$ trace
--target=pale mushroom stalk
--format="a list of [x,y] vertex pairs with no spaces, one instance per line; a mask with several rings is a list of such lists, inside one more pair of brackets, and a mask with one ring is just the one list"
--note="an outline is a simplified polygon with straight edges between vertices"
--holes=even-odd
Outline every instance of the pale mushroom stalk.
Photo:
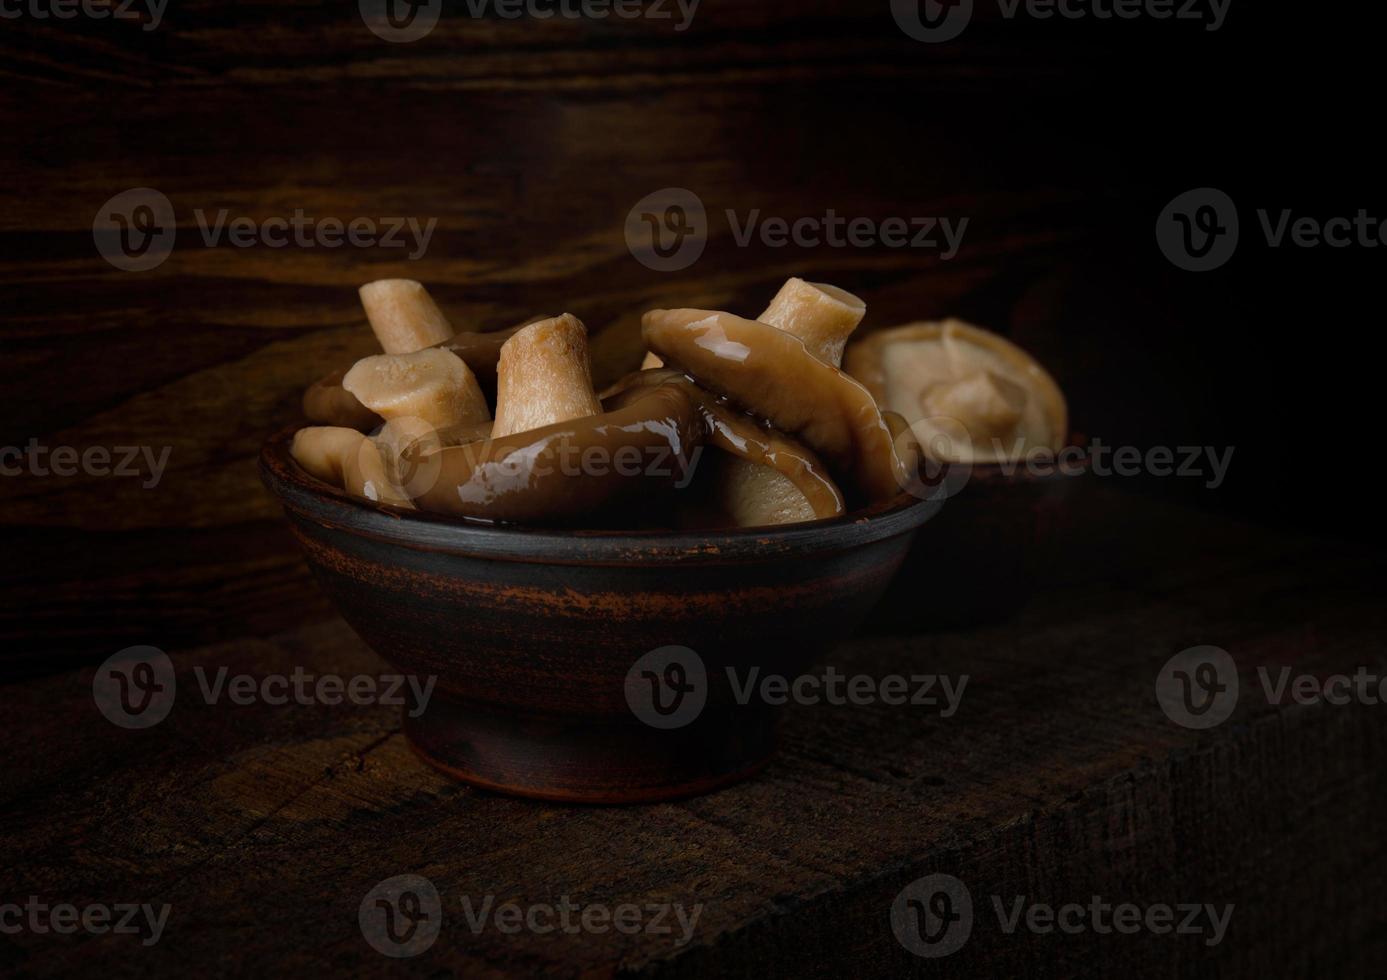
[[810,353],[833,366],[839,368],[847,340],[865,316],[865,303],[860,298],[837,287],[826,283],[811,283],[799,278],[791,278],[786,281],[769,305],[757,319],[802,339]]
[[413,458],[450,444],[487,435],[482,427],[490,420],[489,407],[473,373],[463,360],[444,350],[430,348],[407,354],[374,355],[358,361],[343,379],[343,389],[356,397],[364,406],[386,420],[375,440],[394,482],[415,496],[419,493],[420,481],[433,478],[428,467],[421,468]]
[[385,419],[417,418],[439,429],[462,423],[473,423],[489,419],[490,413],[486,400],[472,372],[461,359],[446,351],[435,349],[424,349],[412,353],[375,355],[361,359],[343,377],[343,387],[369,409]]
[[528,325],[517,332],[501,347],[497,368],[498,380],[495,422],[492,433],[493,439],[602,413],[602,409],[592,385],[586,330],[582,322],[569,313]]
[[359,295],[371,326],[383,350],[388,354],[411,353],[446,341],[455,334],[452,326],[423,285],[417,281],[405,279],[382,279],[360,286]]
[[316,478],[351,493],[377,502],[412,509],[413,503],[392,480],[378,447],[372,440],[355,429],[328,426],[304,428],[295,433],[290,452],[301,467]]

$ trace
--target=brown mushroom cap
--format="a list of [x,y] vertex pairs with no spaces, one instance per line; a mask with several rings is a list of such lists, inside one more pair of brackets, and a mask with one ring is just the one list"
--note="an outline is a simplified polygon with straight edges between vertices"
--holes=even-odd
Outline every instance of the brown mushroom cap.
[[[763,495],[769,490],[764,481],[746,481],[746,472],[737,467],[720,468],[719,475],[727,477],[731,484],[724,488],[734,495],[721,501],[738,525],[780,523],[804,520],[837,517],[846,511],[843,495],[816,454],[793,439],[766,426],[694,384],[691,380],[672,369],[655,369],[634,373],[610,388],[603,403],[611,409],[631,403],[647,387],[670,384],[682,387],[703,418],[708,446],[726,452],[731,458],[755,464],[786,479],[769,487],[777,500],[748,500],[745,495]],[[785,489],[803,500],[786,499]],[[783,519],[766,518],[783,511]]]
[[927,453],[946,461],[996,461],[1039,449],[1059,451],[1068,435],[1068,412],[1063,393],[1051,375],[1023,349],[998,335],[955,319],[923,321],[874,332],[848,346],[843,367],[868,388],[882,407],[901,413],[916,429]]
[[410,490],[420,509],[494,521],[533,524],[568,522],[587,517],[628,496],[661,487],[688,474],[690,455],[704,437],[701,419],[686,391],[679,384],[656,385],[616,410],[461,446],[444,448],[420,460],[421,468],[437,467],[427,486]]
[[379,415],[365,406],[350,392],[345,389],[342,384],[346,371],[341,369],[316,381],[305,390],[302,401],[303,414],[312,422],[325,426],[349,428],[368,433],[381,425],[383,420]]
[[801,340],[770,325],[718,311],[683,309],[650,311],[643,317],[643,336],[649,349],[705,386],[724,395],[787,434],[798,438],[822,456],[833,473],[854,489],[859,500],[872,503],[891,499],[909,486],[906,467],[894,448],[892,435],[868,389],[809,352]]

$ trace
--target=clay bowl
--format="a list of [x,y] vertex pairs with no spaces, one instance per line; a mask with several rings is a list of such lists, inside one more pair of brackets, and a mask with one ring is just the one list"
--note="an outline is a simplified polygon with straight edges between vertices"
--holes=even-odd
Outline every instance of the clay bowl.
[[1002,621],[1018,613],[1038,588],[1053,580],[1060,542],[1077,517],[1077,497],[1090,467],[1085,437],[1075,435],[1069,444],[1081,448],[1081,455],[1066,455],[1063,465],[1028,466],[1023,463],[957,465],[937,480],[941,491],[935,502],[942,504],[941,514],[916,536],[900,569],[868,621],[878,631],[913,631],[980,626]]
[[701,793],[751,775],[772,755],[777,708],[742,694],[750,668],[794,678],[851,632],[874,607],[920,527],[939,506],[910,496],[841,518],[792,527],[708,532],[614,532],[498,527],[371,504],[321,483],[299,468],[288,451],[291,429],[268,441],[260,458],[261,477],[280,503],[318,581],[343,617],[379,655],[405,674],[437,678],[433,694],[417,718],[407,706],[404,731],[423,760],[468,783],[505,793],[553,800],[596,803],[655,801]]

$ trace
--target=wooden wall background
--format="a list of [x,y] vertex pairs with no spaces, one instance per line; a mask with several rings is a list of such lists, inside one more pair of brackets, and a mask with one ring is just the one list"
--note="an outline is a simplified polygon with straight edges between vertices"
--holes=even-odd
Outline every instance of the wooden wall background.
[[[1195,286],[1162,263],[1149,233],[1157,210],[1197,169],[1171,126],[1212,133],[1227,119],[1191,117],[1187,102],[1229,49],[1174,24],[1142,38],[1090,26],[978,22],[956,43],[923,46],[897,30],[885,2],[704,0],[689,31],[674,33],[668,22],[474,19],[452,3],[427,39],[388,45],[365,29],[355,4],[172,2],[157,31],[118,21],[4,22],[0,215],[4,377],[0,444],[172,446],[167,473],[154,490],[124,478],[0,477],[0,517],[9,560],[0,565],[0,659],[9,671],[40,670],[147,642],[169,649],[327,615],[253,465],[263,438],[295,416],[300,388],[328,368],[372,349],[354,288],[368,279],[402,275],[427,282],[458,325],[497,326],[538,311],[574,311],[592,328],[601,371],[618,373],[639,358],[633,319],[654,304],[756,309],[789,274],[834,281],[867,298],[870,326],[953,312],[1009,333],[1049,362],[1069,390],[1079,425],[1129,440],[1177,432],[1203,418],[1201,363],[1168,339]],[[738,249],[720,215],[726,207],[769,215],[968,216],[965,247],[952,262],[906,249]],[[203,248],[193,217],[195,207],[263,218],[288,215],[438,218],[427,255],[411,263],[396,249]],[[695,190],[713,216],[710,246],[690,270],[662,275],[635,262],[622,237],[626,213],[643,194],[670,185]],[[172,257],[149,273],[120,272],[97,255],[90,230],[95,213],[114,193],[153,186],[173,200],[180,228]],[[1200,283],[1201,318],[1238,324],[1236,302]]]

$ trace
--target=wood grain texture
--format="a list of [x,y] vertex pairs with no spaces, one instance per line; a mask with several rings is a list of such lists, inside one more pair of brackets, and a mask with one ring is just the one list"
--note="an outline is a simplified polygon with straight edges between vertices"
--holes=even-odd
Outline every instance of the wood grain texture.
[[[4,571],[3,670],[46,670],[142,641],[175,647],[238,635],[248,621],[279,630],[323,611],[253,470],[261,440],[294,417],[301,388],[328,369],[373,350],[354,287],[376,276],[407,276],[427,282],[458,326],[499,327],[538,312],[574,311],[591,327],[599,377],[613,377],[639,361],[638,314],[655,305],[757,310],[790,274],[841,283],[869,300],[868,328],[946,312],[970,316],[1030,344],[1069,386],[1104,410],[1113,391],[1156,390],[1161,364],[1131,350],[1119,385],[1106,341],[1113,314],[1158,320],[1120,284],[1103,293],[1091,260],[1110,251],[1098,241],[1146,180],[1123,165],[1123,146],[1073,111],[1104,77],[1142,79],[1151,54],[1087,44],[1085,32],[1060,33],[1038,48],[1029,32],[1000,32],[985,21],[960,45],[921,46],[898,31],[886,8],[820,0],[812,3],[706,2],[683,33],[659,21],[475,18],[451,4],[433,33],[415,44],[386,44],[366,30],[353,4],[176,4],[156,31],[117,21],[6,21],[0,112],[18,138],[0,144],[0,275],[6,287],[0,446],[168,447],[168,470],[152,490],[134,478],[24,474],[0,478],[0,522],[27,562]],[[727,216],[821,216],[830,208],[843,217],[968,217],[965,247],[950,262],[920,250],[739,247]],[[196,217],[234,216],[437,219],[426,253],[412,261],[399,249],[206,245]],[[627,211],[646,193],[673,185],[697,192],[711,217],[708,248],[693,268],[666,275],[635,261],[622,234]],[[103,201],[130,187],[155,187],[172,201],[178,226],[175,250],[156,270],[118,271],[96,253],[90,227]],[[1167,95],[1148,81],[1129,96],[1159,113]]]
[[[177,702],[166,721],[141,733],[114,728],[94,709],[89,669],[4,687],[20,737],[2,745],[0,895],[83,902],[170,902],[165,936],[149,949],[130,936],[12,936],[0,956],[12,976],[237,974],[331,969],[347,975],[378,975],[390,966],[416,974],[603,976],[1177,975],[1208,976],[1365,972],[1381,948],[1383,848],[1375,817],[1386,800],[1382,706],[1273,706],[1252,693],[1258,664],[1313,672],[1382,667],[1382,558],[1362,550],[1198,518],[1189,512],[1103,495],[1094,532],[1128,534],[1129,549],[1079,548],[1055,588],[1010,626],[926,636],[858,638],[830,659],[841,672],[970,675],[957,715],[892,706],[790,708],[779,756],[754,781],[682,803],[634,808],[563,808],[487,795],[447,781],[409,755],[393,708],[204,704],[192,668],[252,673],[376,673],[384,667],[339,621],[190,651],[180,660]],[[1002,934],[985,897],[994,894],[1059,903],[1100,895],[1114,901],[1235,903],[1228,939],[1212,948],[1196,937]],[[676,950],[661,936],[471,933],[461,903],[489,896],[526,903],[703,902],[693,942]],[[1245,690],[1232,719],[1203,734],[1176,727],[1155,705],[1153,678],[1172,652],[1197,643],[1220,643],[1238,660]],[[403,872],[426,875],[444,896],[444,932],[422,957],[389,964],[362,940],[356,906],[375,882]],[[916,960],[894,941],[889,924],[890,901],[909,880],[943,871],[967,882],[978,910],[969,944],[946,960]]]

